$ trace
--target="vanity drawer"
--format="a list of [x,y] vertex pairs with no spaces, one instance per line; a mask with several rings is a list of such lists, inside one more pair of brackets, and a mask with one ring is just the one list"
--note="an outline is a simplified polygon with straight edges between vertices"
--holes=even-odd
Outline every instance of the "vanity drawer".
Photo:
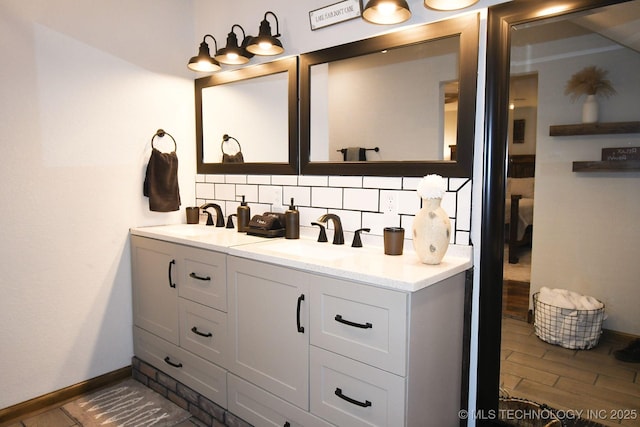
[[310,353],[310,404],[311,412],[337,425],[344,426],[381,426],[396,427],[405,425],[405,379],[399,376],[312,346]]
[[311,344],[315,345],[402,376],[406,375],[407,294],[400,292],[329,278],[316,277],[317,282],[310,286],[311,297],[310,314]]
[[181,347],[223,367],[227,366],[228,345],[227,334],[227,317],[226,313],[211,308],[179,297],[180,343]]
[[301,409],[250,383],[232,374],[228,374],[228,410],[251,424],[258,426],[265,425],[282,426],[286,425],[306,427],[331,427],[332,425],[308,412]]
[[134,341],[134,354],[139,358],[200,393],[225,409],[227,405],[226,390],[227,386],[226,379],[226,371],[218,366],[137,327],[134,327],[133,333]]
[[222,311],[227,312],[226,263],[226,255],[221,253],[190,247],[180,246],[180,257],[182,264],[180,271],[181,277],[179,289],[179,296]]

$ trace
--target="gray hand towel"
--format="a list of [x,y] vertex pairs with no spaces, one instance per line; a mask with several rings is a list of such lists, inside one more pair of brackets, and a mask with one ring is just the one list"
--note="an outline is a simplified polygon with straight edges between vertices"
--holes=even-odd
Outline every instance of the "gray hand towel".
[[366,158],[365,149],[360,147],[348,147],[345,154],[344,159],[346,161],[366,161]]
[[178,183],[177,170],[178,172],[178,159],[175,151],[171,153],[163,153],[153,147],[147,168],[143,188],[143,194],[149,198],[149,209],[152,211],[163,212],[178,211],[181,204]]

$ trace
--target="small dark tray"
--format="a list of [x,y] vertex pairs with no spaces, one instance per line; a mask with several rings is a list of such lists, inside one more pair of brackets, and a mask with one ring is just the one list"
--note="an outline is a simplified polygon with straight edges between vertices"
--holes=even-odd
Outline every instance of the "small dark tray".
[[247,231],[247,235],[252,235],[269,238],[278,237],[283,237],[285,234],[285,229],[283,228],[277,229],[267,230],[256,228],[249,228]]

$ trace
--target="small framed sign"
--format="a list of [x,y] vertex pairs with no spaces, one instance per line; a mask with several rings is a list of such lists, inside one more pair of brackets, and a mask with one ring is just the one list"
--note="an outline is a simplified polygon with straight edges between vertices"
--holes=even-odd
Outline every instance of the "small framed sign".
[[640,160],[640,147],[617,147],[615,148],[602,148],[602,161],[636,161]]
[[360,17],[362,12],[360,0],[346,0],[321,8],[309,12],[311,30],[316,30],[328,26],[342,22]]

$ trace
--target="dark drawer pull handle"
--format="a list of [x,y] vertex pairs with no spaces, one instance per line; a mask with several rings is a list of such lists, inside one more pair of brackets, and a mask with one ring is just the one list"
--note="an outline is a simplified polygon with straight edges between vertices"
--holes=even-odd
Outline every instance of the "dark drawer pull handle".
[[305,330],[303,326],[301,326],[301,322],[300,313],[302,300],[303,302],[305,298],[304,294],[302,294],[298,297],[297,304],[297,313],[296,317],[297,325],[297,331],[300,333],[304,333]]
[[206,281],[210,281],[211,279],[211,277],[209,276],[205,276],[205,277],[197,275],[195,272],[192,272],[188,275],[192,278],[199,280]]
[[164,358],[165,363],[166,363],[174,367],[179,368],[183,367],[182,363],[177,363],[177,364],[171,361],[169,356],[168,356]]
[[170,261],[168,271],[168,276],[169,284],[171,288],[175,288],[176,286],[176,285],[172,280],[172,268],[174,264],[175,266],[175,259]]
[[195,326],[190,330],[194,333],[203,337],[212,337],[212,333],[210,332],[204,333],[199,331],[197,327]]
[[353,322],[343,319],[341,315],[337,314],[334,319],[338,322],[354,327],[366,329],[372,328],[372,324],[368,322],[366,324],[362,324]]
[[357,400],[351,398],[343,394],[341,388],[336,388],[335,393],[335,395],[344,400],[355,405],[362,407],[368,407],[373,405],[370,401],[366,400],[364,403]]

